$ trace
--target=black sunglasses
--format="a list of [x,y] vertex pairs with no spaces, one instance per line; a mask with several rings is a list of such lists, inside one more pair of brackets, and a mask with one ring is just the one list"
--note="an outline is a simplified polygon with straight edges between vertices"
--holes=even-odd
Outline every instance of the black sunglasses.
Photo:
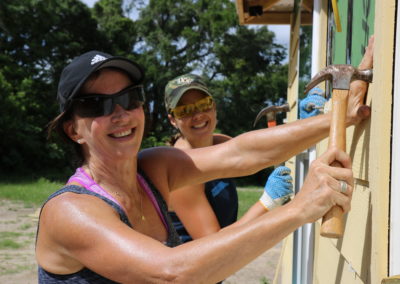
[[139,85],[132,85],[114,94],[85,94],[72,100],[72,106],[73,112],[82,117],[93,117],[106,116],[111,114],[114,110],[117,104],[126,110],[132,110],[139,107],[143,106],[145,100],[143,86]]

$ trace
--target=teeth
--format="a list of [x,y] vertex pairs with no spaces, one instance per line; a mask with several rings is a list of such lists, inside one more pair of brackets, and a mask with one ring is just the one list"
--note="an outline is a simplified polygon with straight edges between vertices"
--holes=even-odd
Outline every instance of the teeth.
[[197,128],[196,129],[204,127],[207,123],[208,122],[206,122],[202,123],[203,124],[193,126],[193,128]]
[[111,136],[116,137],[118,138],[130,135],[132,132],[131,128],[130,130],[122,131],[124,132],[115,133]]

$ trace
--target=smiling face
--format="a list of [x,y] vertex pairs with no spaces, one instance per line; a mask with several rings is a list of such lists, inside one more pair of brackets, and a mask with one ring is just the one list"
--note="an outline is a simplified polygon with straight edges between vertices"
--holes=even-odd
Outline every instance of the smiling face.
[[[213,135],[217,123],[216,112],[215,103],[211,110],[202,112],[196,111],[193,115],[180,118],[175,118],[170,113],[169,117],[171,124],[178,128],[184,137],[190,143],[193,148],[200,147],[208,146],[212,145]],[[193,89],[187,91],[181,98],[179,101],[178,106],[192,104],[203,98],[207,97],[206,94],[198,90]]]
[[[73,119],[64,124],[64,130],[71,139],[75,141],[79,140],[84,152],[85,160],[98,159],[108,161],[114,161],[120,159],[134,158],[139,150],[142,139],[144,127],[144,113],[142,107],[136,108],[132,110],[126,110],[119,105],[116,105],[114,110],[110,115],[95,117],[81,117],[76,114],[73,115]],[[132,81],[125,73],[112,69],[104,69],[101,70],[97,77],[87,81],[81,90],[81,94],[114,94],[131,85]]]

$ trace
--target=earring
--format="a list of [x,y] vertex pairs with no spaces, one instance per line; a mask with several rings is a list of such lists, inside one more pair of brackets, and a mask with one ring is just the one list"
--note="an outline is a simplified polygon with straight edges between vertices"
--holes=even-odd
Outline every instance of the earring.
[[76,141],[78,144],[81,144],[85,141],[83,139],[79,139]]

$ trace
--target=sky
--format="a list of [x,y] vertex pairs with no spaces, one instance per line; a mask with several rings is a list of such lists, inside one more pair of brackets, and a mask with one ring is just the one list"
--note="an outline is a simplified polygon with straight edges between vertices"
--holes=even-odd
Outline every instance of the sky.
[[93,7],[94,3],[98,1],[96,0],[81,0],[81,2],[82,2],[89,6],[89,7]]
[[[268,29],[274,32],[276,37],[276,43],[281,44],[287,48],[289,48],[290,25],[268,25]],[[98,1],[99,0],[80,0],[84,3],[90,7],[93,7],[94,3]]]

